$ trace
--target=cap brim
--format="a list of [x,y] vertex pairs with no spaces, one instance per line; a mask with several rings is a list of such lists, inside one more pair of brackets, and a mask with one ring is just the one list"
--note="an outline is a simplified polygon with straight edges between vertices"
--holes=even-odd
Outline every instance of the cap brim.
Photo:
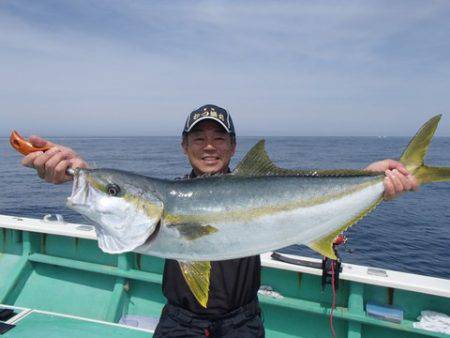
[[218,118],[210,116],[204,116],[206,117],[202,117],[195,121],[189,128],[190,129],[185,130],[186,133],[189,133],[195,125],[204,120],[208,120],[207,119],[216,121],[217,122],[228,132],[226,133],[230,133],[230,132],[229,128],[225,125],[223,121],[222,121]]

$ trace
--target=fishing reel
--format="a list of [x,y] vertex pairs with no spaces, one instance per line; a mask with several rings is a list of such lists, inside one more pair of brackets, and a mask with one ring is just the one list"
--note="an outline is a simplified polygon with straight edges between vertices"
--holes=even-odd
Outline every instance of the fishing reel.
[[337,259],[335,260],[327,257],[323,257],[322,262],[322,291],[324,291],[326,285],[328,284],[332,285],[333,288],[337,290],[339,286],[339,275],[342,270],[340,257],[336,249],[337,246],[345,244],[347,241],[347,239],[342,233],[335,238],[333,242],[333,250]]

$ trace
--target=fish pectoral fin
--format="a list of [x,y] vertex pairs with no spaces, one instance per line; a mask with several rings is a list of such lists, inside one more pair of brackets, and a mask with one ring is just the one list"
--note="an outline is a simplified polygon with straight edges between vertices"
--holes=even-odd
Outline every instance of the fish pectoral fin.
[[236,167],[232,174],[236,176],[268,176],[272,175],[281,176],[292,176],[315,177],[344,177],[367,176],[375,176],[381,174],[379,173],[365,170],[343,169],[315,170],[284,169],[275,165],[268,155],[265,148],[265,140],[262,139],[255,144]]
[[175,229],[179,232],[181,236],[185,237],[188,240],[194,240],[207,235],[214,233],[219,230],[213,226],[209,225],[205,225],[198,223],[174,223],[172,224],[168,224],[167,227]]
[[210,275],[211,265],[209,261],[200,261],[190,262],[178,261],[180,268],[185,280],[194,296],[201,306],[206,308],[209,297]]
[[326,257],[336,260],[337,258],[335,253],[333,249],[333,244],[336,237],[346,230],[359,221],[376,208],[383,199],[383,197],[381,197],[370,206],[361,212],[359,214],[344,225],[336,230],[333,231],[318,239],[307,244],[306,245],[313,250]]

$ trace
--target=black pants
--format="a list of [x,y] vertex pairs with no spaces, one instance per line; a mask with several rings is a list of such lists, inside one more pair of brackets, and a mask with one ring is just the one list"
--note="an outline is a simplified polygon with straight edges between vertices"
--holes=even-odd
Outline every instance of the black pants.
[[153,336],[155,338],[170,338],[174,337],[197,338],[203,338],[207,337],[216,338],[264,338],[265,336],[263,324],[261,318],[259,304],[255,301],[213,320],[205,319],[191,312],[176,306],[168,304],[164,307],[160,320]]

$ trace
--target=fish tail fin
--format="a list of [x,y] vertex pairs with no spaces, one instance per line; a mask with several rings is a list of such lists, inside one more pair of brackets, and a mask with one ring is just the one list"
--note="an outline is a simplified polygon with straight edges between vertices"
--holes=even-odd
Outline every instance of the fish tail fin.
[[[402,155],[400,161],[410,173],[414,175],[420,184],[424,184],[433,182],[450,181],[450,167],[432,167],[424,164],[424,158],[428,150],[432,138],[441,119],[441,115],[437,115],[425,123],[411,140]],[[352,220],[337,230],[313,242],[307,244],[310,248],[324,256],[334,259],[337,259],[333,249],[334,239],[342,232],[346,230],[372,210],[383,200],[381,196],[379,200]]]
[[440,120],[442,115],[436,115],[424,124],[421,128],[411,140],[400,158],[400,162],[405,165],[406,168],[410,173],[414,175],[420,184],[424,184],[434,182],[446,181],[450,180],[450,167],[431,167],[424,164],[424,158],[428,150],[429,146]]

